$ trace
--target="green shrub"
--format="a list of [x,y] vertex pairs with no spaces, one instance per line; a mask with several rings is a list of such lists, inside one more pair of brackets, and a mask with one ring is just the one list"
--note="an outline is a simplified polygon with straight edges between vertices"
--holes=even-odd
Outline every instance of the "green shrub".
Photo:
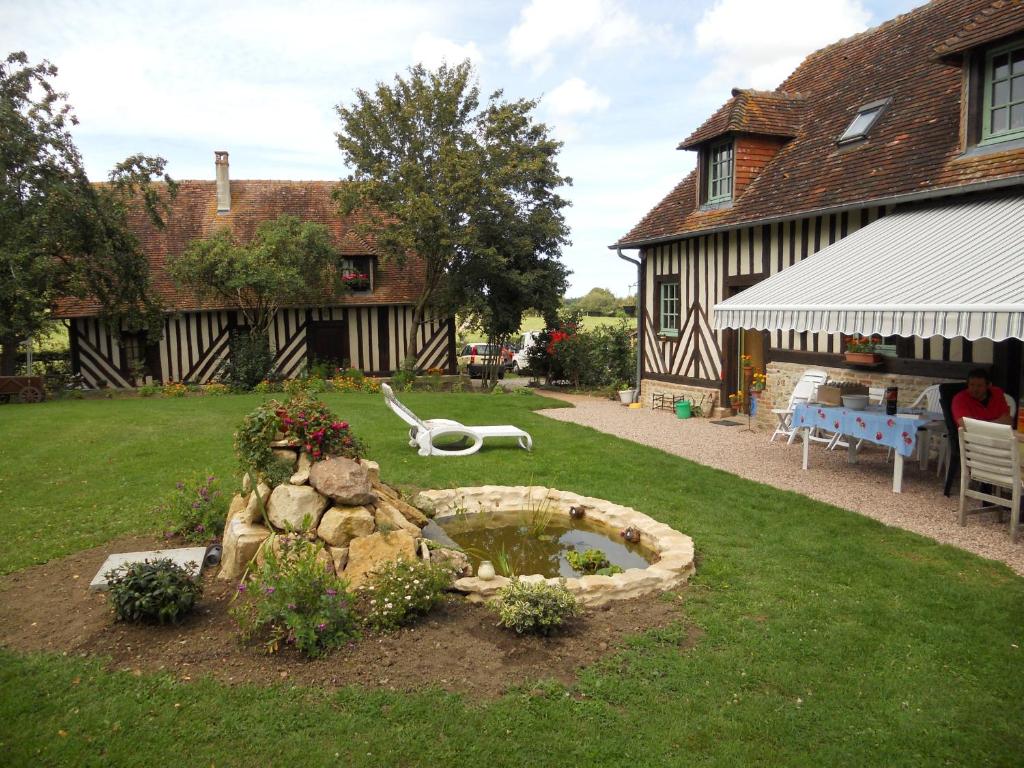
[[564,585],[564,579],[560,584],[550,585],[545,582],[529,583],[514,578],[498,591],[498,602],[490,603],[498,615],[499,624],[520,634],[531,634],[548,635],[559,629],[567,620],[579,615],[580,609],[575,598]]
[[573,569],[584,574],[611,575],[624,572],[622,568],[616,565],[612,565],[604,552],[598,549],[589,549],[581,553],[575,550],[571,550],[566,553],[566,560]]
[[109,585],[108,599],[118,621],[171,623],[177,624],[193,609],[202,592],[202,586],[192,579],[188,571],[169,559],[130,563],[105,574]]
[[361,590],[360,604],[364,623],[370,629],[381,632],[388,632],[410,623],[419,616],[427,613],[444,599],[445,591],[452,583],[453,573],[449,567],[419,560],[413,561],[399,560],[386,565],[373,574],[369,582]]
[[213,475],[209,475],[191,482],[177,482],[175,493],[155,510],[158,514],[168,520],[171,533],[182,536],[189,542],[204,543],[220,536],[223,530],[229,503],[227,496],[221,490],[219,480]]
[[327,389],[327,383],[324,379],[313,376],[308,376],[284,381],[283,390],[288,396],[293,398],[305,395],[314,395],[324,393]]
[[264,563],[238,589],[243,602],[231,609],[231,614],[238,623],[243,641],[259,640],[268,653],[275,653],[287,646],[292,646],[308,657],[318,657],[358,636],[358,621],[352,607],[352,597],[347,591],[347,583],[335,575],[332,567],[322,560],[322,545],[284,535],[281,539],[281,554],[276,554],[270,546],[264,546]]
[[140,397],[152,397],[161,392],[161,387],[151,384],[141,386],[137,390],[137,392]]
[[274,367],[274,359],[266,336],[252,335],[243,329],[232,333],[229,344],[229,354],[220,372],[220,378],[234,389],[244,391],[250,391],[263,381],[271,377]]
[[417,378],[415,370],[416,362],[415,358],[410,356],[403,360],[401,369],[395,372],[391,378],[391,384],[394,389],[404,391],[410,391]]

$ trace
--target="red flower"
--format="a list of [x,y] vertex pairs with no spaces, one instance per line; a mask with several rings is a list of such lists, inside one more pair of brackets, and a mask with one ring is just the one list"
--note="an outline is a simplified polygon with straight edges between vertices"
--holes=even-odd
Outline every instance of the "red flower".
[[883,436],[882,433],[883,432],[876,432],[876,440],[881,440]]
[[895,420],[891,418],[887,420],[887,425],[892,428],[895,424]]
[[840,423],[837,419],[833,422],[834,428],[839,429],[840,425]]

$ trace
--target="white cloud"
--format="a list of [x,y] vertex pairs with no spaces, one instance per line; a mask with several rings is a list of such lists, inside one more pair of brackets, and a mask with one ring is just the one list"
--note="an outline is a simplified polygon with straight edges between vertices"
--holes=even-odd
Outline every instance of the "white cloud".
[[509,32],[506,43],[511,60],[516,64],[531,63],[536,73],[542,72],[552,64],[554,49],[585,41],[591,48],[606,49],[617,45],[636,44],[657,31],[643,26],[638,18],[624,9],[615,0],[563,0],[559,2],[548,0],[533,0],[521,11],[519,23]]
[[708,72],[699,84],[702,90],[722,97],[733,86],[769,89],[777,87],[799,64],[812,51],[867,28],[871,15],[860,0],[740,0],[718,0],[705,12],[695,29],[696,53],[708,60]]
[[435,69],[444,62],[454,66],[465,59],[470,59],[478,69],[483,60],[483,55],[476,43],[472,41],[462,45],[448,39],[428,34],[421,34],[414,42],[412,50],[413,63],[422,63],[427,69]]
[[605,110],[610,105],[610,98],[578,77],[571,77],[563,82],[544,97],[543,104],[555,116],[569,116]]

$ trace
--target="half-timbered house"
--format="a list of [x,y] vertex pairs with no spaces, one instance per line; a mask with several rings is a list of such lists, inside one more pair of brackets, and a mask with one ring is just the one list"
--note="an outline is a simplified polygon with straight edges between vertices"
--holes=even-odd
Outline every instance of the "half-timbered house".
[[[1018,216],[1024,201],[1024,3],[1013,0],[935,0],[920,8],[811,54],[775,91],[734,90],[729,100],[677,147],[696,154],[696,168],[612,248],[639,249],[640,335],[643,398],[657,391],[712,395],[719,404],[742,386],[741,355],[747,355],[769,375],[768,401],[788,398],[795,377],[809,366],[826,367],[833,379],[886,380],[915,393],[937,379],[959,379],[971,366],[988,365],[1007,390],[1017,395],[1020,385],[1021,331],[1003,333],[967,322],[952,332],[935,318],[947,318],[959,285],[979,307],[1020,311],[1024,302],[1024,243],[1010,241],[1016,229],[967,204],[993,199],[1004,202],[999,216]],[[901,233],[920,245],[925,224],[919,216],[892,228],[887,242],[864,236],[855,242],[886,250],[884,259],[865,259],[863,251],[849,246],[828,280],[781,288],[778,275],[895,213],[935,210],[944,205],[961,219],[977,246],[970,266],[941,258],[942,242],[916,258]],[[841,362],[846,334],[884,328],[891,347],[878,371],[851,371]],[[901,306],[876,306],[865,286],[904,285]],[[901,313],[900,322],[874,323],[870,312]],[[845,287],[860,288],[858,301],[845,306]],[[739,298],[763,282],[755,304]],[[771,306],[785,292],[787,306]]]
[[[353,282],[353,289],[315,306],[284,307],[278,311],[268,334],[277,374],[286,378],[298,376],[312,359],[356,368],[373,375],[387,375],[400,368],[405,360],[414,304],[423,291],[424,265],[414,257],[402,264],[381,262],[370,237],[358,234],[359,213],[341,217],[332,195],[336,182],[300,181],[229,180],[227,152],[217,152],[217,181],[183,181],[162,229],[155,228],[141,212],[131,217],[131,225],[148,259],[153,290],[166,310],[159,340],[111,327],[101,319],[97,303],[68,299],[59,304],[57,314],[68,322],[73,367],[91,387],[126,387],[134,385],[133,372],[144,370],[144,380],[206,383],[216,376],[227,354],[232,331],[243,323],[236,308],[176,287],[165,269],[166,260],[180,253],[195,239],[205,238],[219,228],[228,226],[242,243],[250,238],[259,224],[285,214],[326,225],[342,258],[341,271],[367,277]],[[428,317],[415,328],[418,339],[417,368],[455,371],[454,324],[452,318]]]

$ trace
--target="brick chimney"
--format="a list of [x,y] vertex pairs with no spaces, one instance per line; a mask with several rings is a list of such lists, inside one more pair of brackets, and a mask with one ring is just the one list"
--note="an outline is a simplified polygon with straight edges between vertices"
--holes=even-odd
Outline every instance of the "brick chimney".
[[231,207],[231,199],[229,174],[228,151],[215,151],[216,186],[217,206],[217,213],[223,213],[229,212]]

